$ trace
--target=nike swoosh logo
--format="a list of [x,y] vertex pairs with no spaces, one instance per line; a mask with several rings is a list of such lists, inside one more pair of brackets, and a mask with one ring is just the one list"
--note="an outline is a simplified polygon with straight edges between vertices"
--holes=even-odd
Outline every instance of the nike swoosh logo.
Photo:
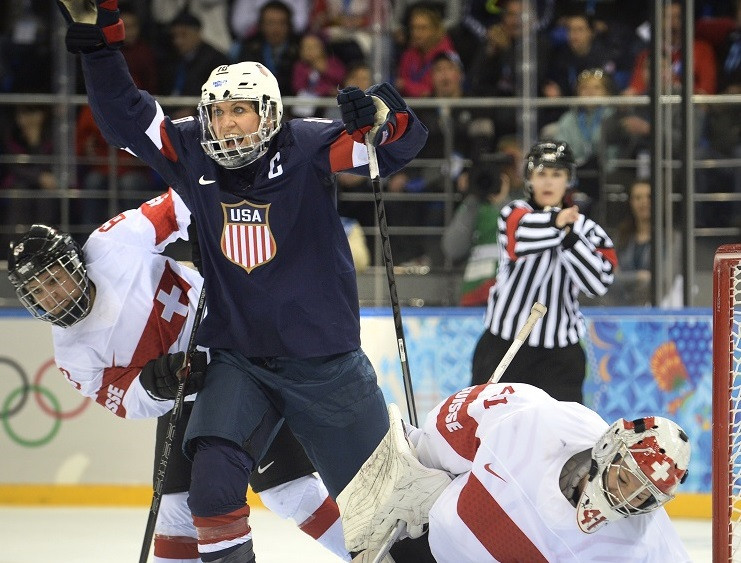
[[498,478],[504,482],[506,482],[506,480],[504,479],[497,473],[491,468],[491,463],[487,463],[486,465],[485,463],[484,469],[491,474]]
[[206,180],[203,175],[199,178],[199,184],[204,185],[208,185],[216,182],[214,181],[216,180]]
[[264,466],[258,466],[257,471],[260,474],[264,473],[270,466],[274,464],[274,461],[271,461],[271,462]]

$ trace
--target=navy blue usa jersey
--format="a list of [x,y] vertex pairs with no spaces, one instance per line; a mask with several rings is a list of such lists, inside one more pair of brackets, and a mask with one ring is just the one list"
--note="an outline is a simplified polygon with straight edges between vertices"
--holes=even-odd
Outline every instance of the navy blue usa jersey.
[[[335,203],[333,174],[341,170],[368,175],[367,149],[346,134],[342,122],[323,119],[296,119],[285,122],[272,140],[267,153],[255,163],[242,169],[225,169],[205,154],[200,144],[200,125],[194,117],[171,122],[151,95],[134,87],[124,60],[119,51],[103,50],[82,56],[88,98],[97,123],[109,143],[131,151],[149,164],[179,193],[196,220],[203,263],[208,312],[198,332],[198,343],[206,347],[235,349],[246,356],[285,356],[303,358],[330,355],[356,349],[361,344],[356,276],[348,243]],[[427,131],[410,110],[396,114],[398,126],[393,139],[378,148],[379,169],[384,176],[400,169],[416,156],[426,140]]]

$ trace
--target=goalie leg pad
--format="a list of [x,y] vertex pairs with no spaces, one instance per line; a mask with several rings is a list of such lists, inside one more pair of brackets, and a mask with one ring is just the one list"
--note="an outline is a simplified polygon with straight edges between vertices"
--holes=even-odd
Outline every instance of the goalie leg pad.
[[406,522],[409,537],[416,538],[422,534],[429,519],[429,510],[451,481],[449,474],[443,471],[426,467],[419,462],[406,437],[401,416],[397,406],[391,403],[388,408],[390,423],[389,430],[372,454],[337,498],[341,514],[346,546],[350,552],[358,552],[368,549],[378,549],[389,536],[399,520]]

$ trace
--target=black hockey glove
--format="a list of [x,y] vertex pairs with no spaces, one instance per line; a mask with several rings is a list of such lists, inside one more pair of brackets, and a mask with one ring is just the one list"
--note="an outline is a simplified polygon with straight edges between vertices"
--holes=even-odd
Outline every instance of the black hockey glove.
[[347,133],[358,143],[364,143],[366,134],[369,134],[372,143],[376,146],[383,144],[393,137],[396,130],[396,112],[406,110],[406,105],[403,99],[389,83],[382,83],[371,87],[365,92],[353,86],[340,90],[337,100]]
[[[180,381],[181,373],[183,376],[186,362],[186,355],[183,351],[172,354],[166,354],[148,362],[143,367],[139,377],[140,382],[146,391],[156,400],[169,400],[175,398]],[[191,367],[185,387],[185,396],[189,395],[198,391],[202,388],[206,369],[206,352],[196,351],[192,356]]]
[[125,33],[123,21],[119,18],[118,0],[57,0],[57,4],[68,25],[65,39],[67,50],[72,53],[88,53],[100,50],[104,48],[119,49],[123,44]]
[[201,276],[203,276],[203,269],[202,260],[196,226],[192,219],[187,229],[191,251],[191,261]]

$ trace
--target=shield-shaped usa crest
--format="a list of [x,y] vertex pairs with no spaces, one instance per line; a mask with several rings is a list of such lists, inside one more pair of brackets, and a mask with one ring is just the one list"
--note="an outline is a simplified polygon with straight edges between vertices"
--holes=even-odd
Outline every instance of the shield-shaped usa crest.
[[236,204],[229,204],[221,203],[224,213],[224,228],[221,240],[221,247],[224,254],[229,260],[242,267],[249,273],[256,267],[266,263],[274,257],[276,250],[276,244],[269,225],[268,216],[270,204],[262,205],[253,204],[247,201],[243,201]]

